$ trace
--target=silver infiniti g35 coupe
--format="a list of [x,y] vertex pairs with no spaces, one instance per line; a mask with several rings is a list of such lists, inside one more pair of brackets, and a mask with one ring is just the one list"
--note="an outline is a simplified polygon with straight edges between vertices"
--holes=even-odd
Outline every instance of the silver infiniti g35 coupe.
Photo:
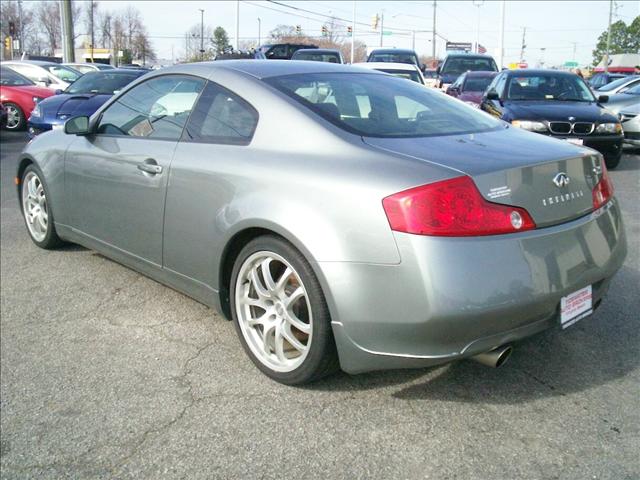
[[36,245],[49,250],[68,240],[94,249],[223,312],[236,326],[243,347],[256,366],[271,378],[290,385],[313,381],[339,368],[351,373],[382,369],[426,366],[469,357],[495,366],[506,360],[513,342],[553,326],[567,327],[596,309],[627,252],[620,209],[600,153],[517,129],[444,95],[408,81],[357,67],[311,62],[246,60],[180,65],[144,75],[90,117],[73,117],[63,129],[38,136],[21,154],[16,182],[28,232]]

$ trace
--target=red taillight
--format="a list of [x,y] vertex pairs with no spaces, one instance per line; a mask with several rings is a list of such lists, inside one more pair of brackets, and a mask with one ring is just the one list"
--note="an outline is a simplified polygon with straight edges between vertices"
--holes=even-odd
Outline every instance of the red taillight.
[[474,236],[512,233],[534,229],[535,224],[526,210],[521,208],[489,202],[483,198],[470,177],[462,176],[410,189],[390,196],[383,199],[383,206],[392,230],[413,234],[441,236]]
[[594,210],[600,208],[610,200],[613,195],[614,190],[613,185],[607,171],[605,163],[601,161],[602,172],[602,176],[599,182],[597,183],[592,192],[593,202],[593,206]]

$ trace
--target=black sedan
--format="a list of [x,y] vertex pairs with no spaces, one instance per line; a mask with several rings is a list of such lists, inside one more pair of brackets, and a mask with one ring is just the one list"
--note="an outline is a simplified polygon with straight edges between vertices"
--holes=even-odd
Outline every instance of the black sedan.
[[484,94],[481,104],[481,109],[520,128],[550,136],[595,149],[603,154],[608,168],[612,169],[617,166],[621,158],[623,137],[622,128],[618,117],[604,108],[602,104],[609,100],[607,96],[595,97],[591,90],[582,79],[573,73],[548,70],[513,70],[504,71],[497,75]]

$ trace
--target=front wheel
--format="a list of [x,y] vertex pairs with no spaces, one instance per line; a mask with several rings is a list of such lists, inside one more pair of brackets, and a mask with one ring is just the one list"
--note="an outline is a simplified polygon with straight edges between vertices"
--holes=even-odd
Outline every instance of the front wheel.
[[244,247],[237,258],[233,269],[231,283],[231,299],[233,320],[243,347],[255,365],[265,374],[278,382],[290,385],[307,383],[325,376],[338,369],[336,349],[331,329],[329,312],[319,283],[308,262],[292,245],[276,236],[265,236],[254,239]]
[[13,103],[5,103],[5,107],[7,114],[7,118],[5,127],[7,130],[16,131],[24,129],[26,125],[26,118],[24,113],[21,108],[17,105]]
[[42,180],[42,173],[33,165],[29,165],[24,171],[21,182],[21,196],[23,216],[30,236],[33,242],[38,246],[44,249],[53,249],[63,244],[62,240],[57,235],[53,221],[53,216],[51,212],[48,200],[48,192]]
[[622,154],[622,146],[617,151],[613,151],[607,152],[603,154],[606,166],[608,170],[612,170],[616,168],[619,164],[621,160]]

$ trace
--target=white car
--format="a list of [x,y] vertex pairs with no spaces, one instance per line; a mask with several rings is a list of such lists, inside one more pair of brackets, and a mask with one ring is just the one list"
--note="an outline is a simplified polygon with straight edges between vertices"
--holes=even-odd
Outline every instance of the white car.
[[361,67],[368,68],[390,74],[394,76],[407,79],[418,83],[425,86],[425,80],[423,75],[419,68],[415,64],[403,63],[379,62],[363,62],[361,63],[354,63],[353,65]]
[[623,93],[633,87],[640,84],[640,75],[630,75],[625,77],[621,78],[602,86],[595,90],[596,95],[612,95],[620,93]]
[[24,60],[25,61],[10,61],[2,62],[2,65],[8,67],[29,79],[39,86],[48,88],[52,90],[64,90],[72,83],[80,77],[82,73],[70,67],[52,62]]
[[78,71],[83,74],[97,71],[114,69],[114,67],[110,65],[106,64],[92,63],[87,62],[85,63],[65,63],[61,65],[67,66],[73,69]]

